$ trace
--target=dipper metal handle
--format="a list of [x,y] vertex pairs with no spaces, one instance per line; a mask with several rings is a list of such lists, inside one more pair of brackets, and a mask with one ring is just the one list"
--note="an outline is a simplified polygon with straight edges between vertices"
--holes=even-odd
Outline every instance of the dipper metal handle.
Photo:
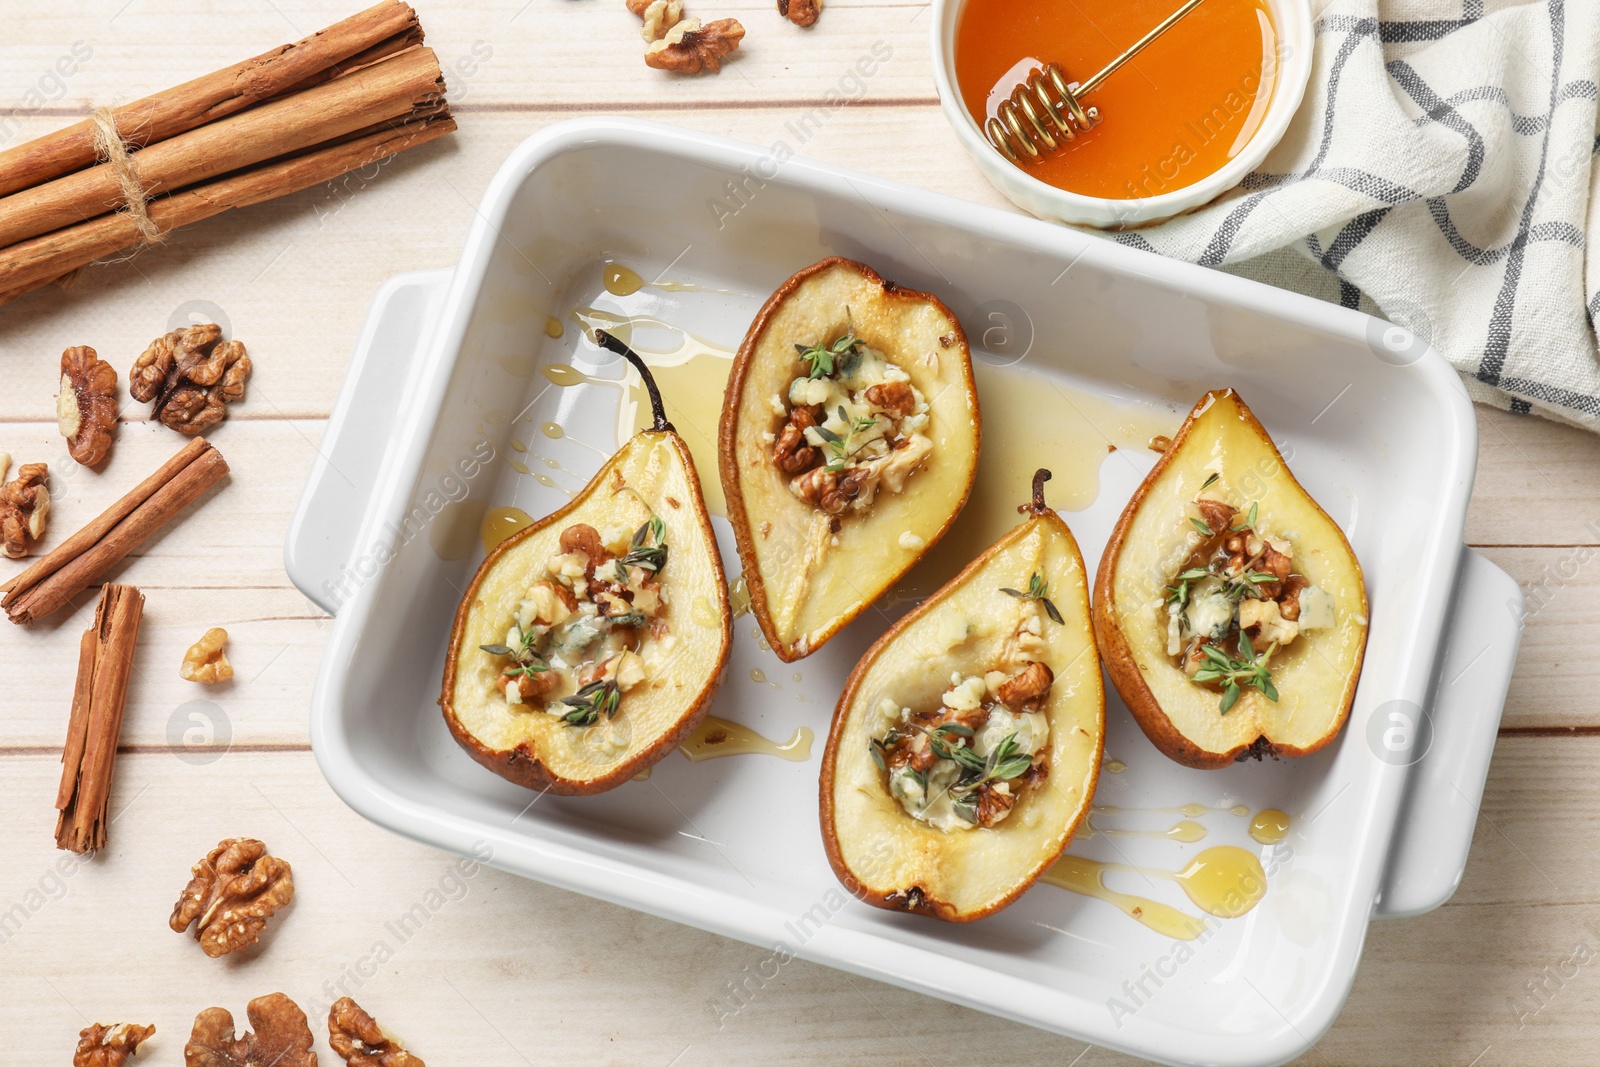
[[1049,63],[1042,70],[1036,68],[999,108],[996,116],[988,119],[984,127],[989,142],[1012,162],[1021,162],[1024,155],[1032,162],[1094,127],[1101,120],[1098,109],[1084,106],[1080,99],[1099,87],[1107,78],[1198,6],[1203,0],[1187,0],[1184,4],[1082,84],[1068,82],[1059,64]]

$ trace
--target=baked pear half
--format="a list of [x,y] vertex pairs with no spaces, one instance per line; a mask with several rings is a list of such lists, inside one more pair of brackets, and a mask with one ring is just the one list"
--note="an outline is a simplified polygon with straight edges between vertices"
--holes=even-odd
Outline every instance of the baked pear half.
[[977,465],[980,419],[967,339],[954,314],[933,295],[899,288],[861,263],[833,257],[798,272],[773,294],[757,316],[734,361],[724,399],[719,436],[720,473],[754,614],[772,649],[787,662],[814,652],[905,573],[946,532],[967,499]]
[[1088,581],[1082,557],[1068,526],[1043,502],[1043,470],[1035,476],[1033,500],[1022,508],[1028,517],[877,641],[855,668],[840,699],[823,759],[820,802],[822,835],[832,869],[852,895],[878,907],[966,923],[993,914],[1019,897],[1063,852],[1090,806],[1099,773],[1104,737],[1104,690],[1091,626]]
[[1361,567],[1342,531],[1295,479],[1264,428],[1237,394],[1224,388],[1204,395],[1123,512],[1101,559],[1096,581],[1094,622],[1108,673],[1137,723],[1160,750],[1176,761],[1196,768],[1218,768],[1248,757],[1298,757],[1317,751],[1337,736],[1348,716],[1361,668],[1367,633],[1367,603]]
[[732,636],[726,581],[689,449],[666,419],[657,387],[644,363],[619,340],[600,332],[596,341],[629,359],[645,380],[654,410],[654,425],[629,439],[569,504],[503,542],[481,565],[457,610],[444,674],[441,707],[452,735],[477,762],[519,785],[563,795],[597,794],[629,780],[671,751],[704,717],[724,674]]

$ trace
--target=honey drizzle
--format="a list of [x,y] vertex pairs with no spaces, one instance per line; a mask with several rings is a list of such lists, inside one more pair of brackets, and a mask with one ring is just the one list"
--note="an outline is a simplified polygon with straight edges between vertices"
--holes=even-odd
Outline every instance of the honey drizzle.
[[531,525],[535,522],[530,515],[521,509],[513,507],[496,507],[488,510],[483,516],[479,530],[479,534],[485,553],[491,553],[501,544],[512,536]]
[[1283,811],[1269,808],[1260,811],[1253,817],[1248,831],[1251,838],[1263,844],[1276,844],[1286,837],[1292,825],[1292,818]]
[[1148,898],[1117,892],[1107,887],[1104,881],[1105,872],[1120,866],[1070,855],[1062,857],[1043,874],[1040,880],[1063,889],[1112,904],[1125,914],[1158,933],[1176,940],[1190,941],[1198,937],[1209,926],[1206,921],[1165,904]]
[[810,759],[814,733],[809,727],[799,727],[787,741],[781,743],[770,740],[747,726],[714,716],[707,716],[679,746],[679,751],[692,762],[734,755],[754,754],[771,755],[792,762],[804,762]]
[[1041,881],[1113,904],[1126,914],[1159,933],[1180,940],[1193,940],[1206,928],[1206,921],[1156,901],[1112,891],[1103,882],[1106,871],[1124,871],[1175,881],[1192,903],[1207,913],[1222,918],[1237,918],[1249,912],[1264,898],[1267,889],[1265,873],[1257,856],[1243,849],[1226,845],[1205,849],[1178,871],[1098,861],[1070,855],[1061,858],[1041,876]]

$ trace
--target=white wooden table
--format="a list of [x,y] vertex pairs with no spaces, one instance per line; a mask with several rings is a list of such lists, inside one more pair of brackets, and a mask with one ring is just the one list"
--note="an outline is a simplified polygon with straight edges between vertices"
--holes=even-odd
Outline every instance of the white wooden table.
[[[195,1012],[219,1003],[241,1019],[248,998],[281,989],[305,1004],[350,992],[434,1064],[1117,1063],[1124,1057],[799,961],[756,975],[768,952],[482,868],[461,879],[451,858],[368,825],[336,799],[319,774],[305,737],[309,694],[330,620],[287,582],[281,563],[283,539],[371,294],[394,271],[453,264],[480,193],[507,152],[533,130],[582,112],[629,112],[762,143],[795,138],[784,126],[832,89],[859,97],[797,145],[807,155],[1005,207],[955,144],[931,93],[926,4],[835,0],[810,32],[780,21],[770,0],[690,0],[691,15],[741,18],[749,32],[739,58],[719,76],[676,80],[643,67],[636,21],[618,0],[415,0],[449,77],[460,132],[388,163],[375,178],[327,186],[178,232],[160,249],[0,310],[0,451],[51,462],[60,518],[48,543],[64,537],[173,452],[180,440],[160,425],[125,423],[105,473],[73,469],[53,424],[58,356],[65,345],[92,344],[125,375],[135,355],[194,299],[216,305],[256,361],[248,400],[213,436],[235,472],[228,486],[117,569],[149,597],[115,784],[110,847],[90,862],[57,864],[52,808],[78,643],[93,603],[29,629],[0,627],[0,1061],[66,1065],[78,1030],[93,1020],[154,1022],[160,1031],[138,1062],[176,1064]],[[1480,408],[1481,462],[1467,539],[1533,591],[1534,600],[1465,880],[1452,902],[1427,917],[1377,924],[1345,1013],[1304,1062],[1336,1064],[1600,1063],[1600,665],[1588,661],[1600,640],[1600,438]],[[131,99],[306,34],[354,10],[360,0],[86,0],[8,10],[0,40],[0,138],[33,136],[84,116],[90,104]],[[222,836],[258,835],[294,862],[299,893],[263,953],[212,962],[165,924],[190,865]],[[183,649],[211,624],[229,629],[236,682],[207,691],[176,676]],[[739,980],[756,993],[740,1014],[719,1024],[714,1002]],[[878,41],[893,53],[862,86],[851,70]],[[93,52],[69,78],[49,73],[80,41]],[[395,922],[408,912],[425,916],[400,937]]]

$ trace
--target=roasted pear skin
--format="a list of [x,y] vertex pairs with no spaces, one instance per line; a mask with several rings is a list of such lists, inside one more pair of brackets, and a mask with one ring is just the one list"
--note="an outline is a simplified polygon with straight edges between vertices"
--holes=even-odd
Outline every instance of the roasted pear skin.
[[[458,743],[482,766],[519,785],[560,795],[596,795],[626,782],[664,757],[704,718],[723,679],[732,639],[726,579],[688,448],[667,420],[659,393],[647,367],[625,344],[599,331],[595,340],[628,360],[641,374],[651,397],[655,424],[630,438],[570,503],[499,545],[480,566],[456,613],[440,701],[445,721]],[[637,527],[653,514],[662,519],[669,555],[662,582],[672,596],[665,619],[676,642],[649,680],[623,695],[617,716],[588,727],[571,727],[539,708],[513,711],[492,687],[501,665],[479,645],[503,641],[507,623],[529,583],[544,576],[545,560],[559,552],[560,534],[572,524]]]
[[[1304,756],[1322,749],[1338,735],[1348,716],[1358,682],[1367,634],[1367,601],[1360,565],[1344,533],[1294,478],[1264,427],[1235,392],[1224,388],[1203,395],[1125,509],[1100,560],[1095,586],[1094,623],[1107,673],[1138,724],[1158,749],[1180,764],[1203,769],[1221,768],[1247,758]],[[1334,597],[1334,628],[1303,633],[1269,660],[1277,702],[1248,685],[1225,714],[1220,692],[1193,683],[1166,653],[1165,589],[1201,535],[1190,528],[1190,505],[1213,473],[1219,476],[1210,488],[1243,512],[1254,504],[1260,530],[1292,541],[1295,571]]]
[[[806,268],[787,280],[764,304],[736,355],[725,394],[719,436],[720,475],[754,614],[769,644],[781,659],[793,662],[814,652],[899,579],[944,535],[966,502],[976,468],[981,426],[968,340],[954,314],[933,295],[897,287],[861,263],[834,256]],[[793,345],[823,341],[825,332],[844,322],[847,310],[853,333],[907,373],[931,404],[929,430],[935,448],[925,466],[911,477],[902,493],[879,494],[866,515],[845,515],[838,530],[829,532],[828,516],[790,493],[788,476],[776,466],[772,444],[762,436],[779,430],[785,420],[770,407],[774,393],[786,399],[792,378],[804,374]]]
[[[1050,474],[1042,470],[1035,476],[1033,501],[1018,509],[1028,517],[880,638],[855,667],[838,704],[823,759],[820,786],[821,829],[827,856],[836,875],[851,894],[874,906],[964,924],[991,915],[1018,899],[1065,850],[1089,810],[1099,774],[1104,742],[1105,704],[1101,673],[1089,616],[1088,578],[1079,548],[1067,524],[1043,502],[1042,483]],[[952,670],[981,674],[991,668],[1012,631],[1018,600],[1001,589],[1026,590],[1037,572],[1063,622],[1042,627],[1047,649],[1042,659],[1055,675],[1044,710],[1050,725],[1048,774],[996,825],[946,833],[913,817],[890,795],[869,748],[883,721],[876,708],[885,697],[912,706],[937,702]],[[952,612],[969,636],[946,648]]]

